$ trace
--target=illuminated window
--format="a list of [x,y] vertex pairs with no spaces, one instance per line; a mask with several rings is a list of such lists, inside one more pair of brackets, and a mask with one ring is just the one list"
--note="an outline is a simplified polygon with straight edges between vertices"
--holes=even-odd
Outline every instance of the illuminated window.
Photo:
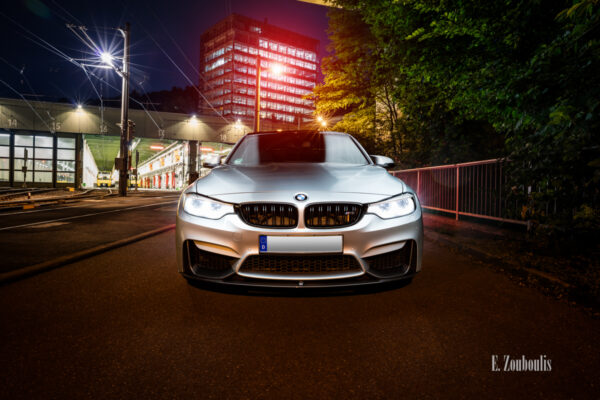
[[205,70],[208,71],[212,70],[226,63],[226,58],[224,57],[218,59],[214,62],[213,63],[206,66]]

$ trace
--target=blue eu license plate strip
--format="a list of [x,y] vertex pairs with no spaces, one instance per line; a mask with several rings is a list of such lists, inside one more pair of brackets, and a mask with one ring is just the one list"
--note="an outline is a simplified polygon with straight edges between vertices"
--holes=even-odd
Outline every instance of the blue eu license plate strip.
[[266,252],[268,251],[267,244],[267,236],[265,235],[260,235],[259,238],[259,252]]

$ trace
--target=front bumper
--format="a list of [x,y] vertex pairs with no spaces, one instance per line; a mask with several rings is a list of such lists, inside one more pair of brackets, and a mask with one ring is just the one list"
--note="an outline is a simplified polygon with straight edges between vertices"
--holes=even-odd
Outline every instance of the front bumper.
[[[217,221],[193,216],[178,209],[176,229],[176,246],[178,270],[187,278],[224,284],[269,287],[341,287],[374,284],[410,278],[421,270],[423,231],[421,210],[418,206],[416,211],[407,216],[385,220],[371,214],[365,214],[355,225],[334,229],[310,229],[300,223],[298,227],[291,229],[273,229],[248,226],[235,214],[227,215]],[[353,268],[341,270],[312,272],[310,268],[300,272],[258,271],[247,268],[247,262],[266,255],[259,252],[259,239],[260,235],[275,236],[320,236],[341,235],[343,239],[342,252],[336,256],[349,256],[357,260]],[[385,262],[400,258],[404,261],[402,266],[387,268]],[[196,268],[199,264],[212,266],[208,269]],[[199,253],[202,263],[196,262]]]

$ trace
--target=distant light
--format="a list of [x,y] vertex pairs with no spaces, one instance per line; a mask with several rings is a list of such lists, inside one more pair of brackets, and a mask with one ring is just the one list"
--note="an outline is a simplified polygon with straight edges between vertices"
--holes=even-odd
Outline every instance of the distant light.
[[317,116],[317,121],[322,122],[323,120],[324,119],[320,116]]
[[280,64],[274,64],[271,68],[271,72],[276,75],[281,75],[284,71],[284,67]]
[[190,124],[193,125],[197,125],[198,121],[196,115],[194,115],[196,114],[192,115],[189,121]]
[[203,152],[213,152],[214,150],[213,148],[209,147],[200,147],[200,151]]
[[151,144],[150,149],[153,150],[159,151],[164,149],[164,146],[162,145],[152,145]]
[[277,132],[282,132],[282,129],[277,129]]
[[83,111],[82,105],[81,104],[77,104],[76,111],[78,113],[82,113]]
[[106,64],[112,65],[113,57],[110,53],[106,52],[102,52],[100,55],[101,60]]
[[327,125],[327,122],[325,121],[321,121],[321,125],[324,127],[328,126]]

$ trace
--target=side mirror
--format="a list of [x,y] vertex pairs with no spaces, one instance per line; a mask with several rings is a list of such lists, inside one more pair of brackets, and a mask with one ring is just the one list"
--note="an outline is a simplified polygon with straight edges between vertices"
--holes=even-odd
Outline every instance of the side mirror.
[[395,162],[390,158],[385,156],[375,155],[370,155],[370,156],[372,160],[376,165],[384,168],[387,169],[393,168],[395,166]]
[[221,161],[221,156],[216,154],[212,154],[205,159],[202,164],[203,167],[211,169],[216,167],[220,165],[222,160]]

